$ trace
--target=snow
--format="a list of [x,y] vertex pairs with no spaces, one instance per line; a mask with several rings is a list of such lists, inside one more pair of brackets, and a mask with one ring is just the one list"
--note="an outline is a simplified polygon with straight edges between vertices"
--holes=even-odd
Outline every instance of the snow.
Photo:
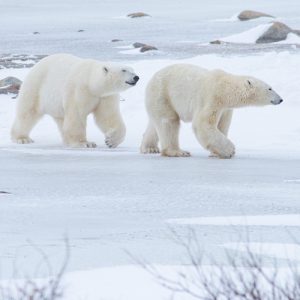
[[[12,194],[0,194],[1,207],[0,214],[0,238],[1,276],[5,278],[12,274],[12,266],[17,256],[17,264],[25,271],[36,263],[37,255],[28,244],[28,239],[41,247],[51,258],[54,265],[60,265],[63,237],[66,233],[70,237],[72,258],[68,271],[92,269],[131,263],[123,249],[144,257],[159,264],[178,264],[181,250],[172,242],[166,221],[172,219],[184,219],[223,216],[244,216],[251,221],[251,216],[266,216],[266,220],[273,222],[268,215],[300,215],[299,201],[300,187],[297,180],[300,176],[299,102],[300,96],[298,66],[300,62],[300,56],[284,52],[261,55],[228,57],[215,55],[204,55],[180,61],[197,64],[210,69],[221,68],[236,74],[248,74],[265,80],[283,97],[284,103],[278,106],[239,109],[235,112],[230,135],[237,148],[236,158],[230,160],[208,159],[208,153],[200,147],[193,134],[190,124],[182,124],[180,140],[183,149],[190,150],[193,156],[189,158],[164,158],[157,155],[140,155],[138,149],[147,121],[143,100],[145,87],[152,74],[162,67],[179,61],[175,60],[163,60],[139,61],[130,64],[141,78],[137,86],[122,94],[121,108],[127,127],[127,138],[119,148],[111,150],[105,147],[103,137],[94,124],[92,117],[88,121],[88,137],[99,145],[96,149],[70,149],[63,146],[56,126],[50,118],[45,117],[31,133],[36,144],[28,145],[15,145],[10,142],[9,131],[13,118],[16,100],[4,95],[0,95],[0,154],[1,160],[0,189]],[[195,229],[206,250],[218,259],[223,256],[219,244],[245,240],[243,226],[220,226],[217,231],[211,226],[194,224]],[[263,226],[266,222],[251,227],[251,242],[266,240],[273,243],[290,243],[290,237],[283,226]],[[29,70],[0,70],[0,77],[11,75],[23,79]],[[184,226],[172,224],[180,232],[184,232]],[[285,216],[278,216],[284,226]],[[290,230],[297,232],[299,227],[293,226]],[[16,249],[20,249],[22,255],[16,255]],[[241,232],[241,236],[236,237],[236,232]]]
[[[262,24],[243,32],[229,36],[218,39],[219,40],[225,42],[231,43],[246,44],[255,44],[259,37],[261,37],[272,25],[272,23],[268,23],[266,24]],[[300,38],[297,34],[291,33],[289,33],[286,39],[282,41],[274,43],[275,44],[300,44]]]
[[300,226],[300,215],[263,215],[259,216],[236,216],[214,217],[193,218],[183,219],[172,219],[166,221],[172,224],[191,225],[193,224],[198,225],[202,225],[225,226]]
[[[300,16],[298,12],[299,0],[287,0],[282,5],[283,0],[271,1],[252,0],[246,8],[242,0],[228,0],[225,5],[223,0],[214,0],[210,3],[197,0],[190,0],[188,6],[183,0],[147,1],[149,0],[131,1],[113,0],[109,1],[81,0],[56,0],[48,1],[26,0],[10,0],[9,4],[5,4],[0,11],[0,18],[5,27],[0,28],[2,53],[50,54],[62,52],[71,53],[79,56],[122,61],[127,59],[134,60],[145,58],[138,53],[131,55],[120,53],[110,41],[114,39],[121,39],[120,45],[125,45],[140,42],[155,46],[162,51],[154,56],[162,59],[171,58],[186,58],[202,53],[210,53],[219,51],[220,47],[198,47],[199,43],[207,43],[221,36],[230,36],[267,22],[267,18],[261,18],[247,22],[236,21],[235,15],[246,9],[261,11],[279,17],[281,21],[296,29],[300,27]],[[152,18],[137,18],[133,19],[125,17],[128,13],[136,12],[140,11],[150,14]],[[182,43],[176,43],[181,40],[190,40],[194,42],[188,46]],[[249,47],[238,52],[251,54],[253,49]],[[78,32],[81,28],[85,32]],[[40,34],[33,34],[33,32],[40,32]],[[283,48],[282,44],[276,48]]]
[[300,36],[297,36],[299,35],[293,33],[289,33],[286,39],[286,40],[278,42],[276,43],[281,44],[300,44]]
[[[101,299],[118,300],[124,300],[128,299],[133,300],[164,300],[168,299],[181,300],[190,300],[195,299],[193,296],[183,293],[172,291],[160,285],[157,279],[139,266],[133,265],[121,266],[76,272],[68,273],[63,277],[61,286],[63,289],[63,300],[97,300]],[[201,289],[195,285],[199,277],[195,273],[195,269],[190,266],[174,265],[168,266],[154,265],[155,270],[164,277],[172,280],[184,282],[179,274],[185,274],[185,280],[188,279],[190,283],[189,288],[201,294]],[[277,278],[279,283],[283,286],[293,276],[289,267],[277,268]],[[201,266],[200,270],[210,281],[210,278],[216,278],[220,271],[215,265],[207,265]],[[16,281],[2,281],[2,286],[14,291],[16,282],[21,288],[24,284],[22,280]],[[231,275],[233,279],[237,276],[232,267],[223,267],[223,271]],[[273,274],[275,269],[271,267],[267,268],[263,267],[265,274]],[[35,282],[42,285],[45,281],[36,278]],[[261,277],[258,281],[259,285],[263,283],[265,279]],[[240,272],[247,269],[239,268]]]
[[[141,78],[137,86],[122,94],[121,110],[127,127],[126,141],[116,149],[106,149],[103,136],[96,127],[91,117],[88,121],[88,138],[98,144],[97,149],[73,149],[63,146],[56,125],[49,117],[44,117],[32,132],[35,145],[16,145],[11,143],[9,135],[17,100],[8,95],[0,95],[0,191],[8,193],[0,193],[0,278],[48,277],[47,269],[40,268],[41,255],[37,248],[45,253],[54,269],[59,269],[64,253],[64,235],[69,237],[71,256],[64,282],[66,289],[64,299],[157,300],[170,299],[172,295],[157,284],[150,275],[133,263],[127,252],[155,264],[165,274],[174,276],[175,270],[188,269],[182,250],[173,240],[170,227],[183,236],[193,228],[204,251],[223,265],[226,259],[224,251],[245,253],[248,249],[262,256],[264,262],[274,258],[279,259],[279,265],[284,267],[288,262],[299,263],[300,249],[293,237],[299,235],[300,155],[300,94],[300,49],[280,44],[299,44],[299,37],[290,33],[286,41],[269,46],[250,44],[271,25],[264,18],[245,22],[237,21],[236,14],[245,9],[262,11],[278,17],[292,28],[300,28],[299,0],[271,1],[253,0],[248,8],[241,0],[215,0],[204,4],[198,0],[186,2],[179,0],[154,1],[140,0],[138,6],[135,1],[95,1],[67,0],[63,1],[11,0],[0,13],[4,27],[0,28],[2,53],[19,54],[46,54],[66,52],[85,57],[112,60],[130,64]],[[163,67],[178,62],[191,63],[210,69],[223,69],[229,72],[257,77],[269,83],[285,100],[281,105],[236,110],[229,136],[236,146],[237,154],[232,160],[221,160],[209,157],[195,139],[190,124],[182,124],[180,138],[181,147],[192,152],[191,158],[166,158],[155,155],[139,155],[139,147],[147,121],[143,100],[146,84],[154,73]],[[30,69],[0,69],[0,78],[14,76],[23,80]],[[231,48],[214,45],[200,45],[225,35],[224,41],[248,44]],[[159,47],[159,51],[143,53],[131,47],[135,41]],[[136,11],[143,11],[150,14],[151,18],[131,19],[120,17]],[[209,261],[204,260],[207,270],[214,270]],[[123,39],[120,43],[110,43],[113,38]],[[172,299],[185,299],[182,295]],[[27,63],[17,58],[17,63]],[[256,51],[256,46],[261,50],[259,55]]]
[[218,39],[225,42],[236,43],[256,43],[256,40],[269,29],[272,25],[272,23],[267,23],[269,24],[263,24],[251,29],[238,34],[236,34],[226,37]]
[[284,182],[289,183],[300,183],[300,179],[286,179],[288,180],[284,180]]

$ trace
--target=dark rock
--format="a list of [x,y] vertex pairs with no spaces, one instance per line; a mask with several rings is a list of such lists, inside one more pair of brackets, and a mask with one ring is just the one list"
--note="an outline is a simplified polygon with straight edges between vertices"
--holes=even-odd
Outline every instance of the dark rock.
[[261,36],[257,39],[256,43],[260,44],[261,43],[269,43],[278,42],[286,39],[288,34],[291,33],[296,32],[286,25],[280,22],[274,22],[270,28]]
[[40,34],[40,32],[36,32],[38,31],[32,33],[35,35]]
[[292,34],[293,33],[297,35],[300,36],[300,30],[292,30]]
[[85,31],[86,30],[81,29],[77,31],[80,33]]
[[156,47],[148,45],[144,45],[144,46],[140,48],[140,52],[144,53],[145,52],[154,50],[158,50]]
[[124,40],[118,39],[112,39],[111,42],[120,42]]
[[267,14],[255,11],[248,10],[244,10],[246,11],[242,11],[238,16],[238,19],[242,21],[245,21],[254,19],[262,17],[269,17],[274,18],[274,16]]
[[146,44],[138,42],[135,42],[133,45],[134,48],[140,48],[144,46],[148,46]]
[[12,194],[10,192],[4,191],[0,191],[0,194]]
[[147,14],[142,12],[138,12],[134,13],[131,13],[127,15],[127,17],[134,18],[146,17],[150,17],[151,16]]
[[22,83],[22,81],[17,78],[13,77],[7,77],[1,80],[0,81],[0,94],[18,94],[20,88]]
[[218,45],[223,43],[219,40],[213,40],[215,41],[211,41],[210,44],[218,44]]

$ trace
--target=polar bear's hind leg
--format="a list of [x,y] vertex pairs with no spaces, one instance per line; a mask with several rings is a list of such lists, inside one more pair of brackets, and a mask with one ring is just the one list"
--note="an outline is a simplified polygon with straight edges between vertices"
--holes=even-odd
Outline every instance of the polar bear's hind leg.
[[37,110],[34,106],[30,107],[27,106],[26,99],[24,99],[20,98],[16,116],[14,123],[11,130],[11,137],[12,141],[13,141],[20,144],[26,144],[33,143],[33,141],[29,136],[30,133],[33,128],[39,120],[40,120],[41,116],[37,111]]
[[178,116],[175,117],[177,118],[168,118],[162,117],[157,123],[156,121],[156,126],[161,146],[161,156],[178,157],[186,157],[190,156],[190,153],[186,151],[180,149],[179,144],[179,136],[180,120]]
[[143,136],[143,140],[140,149],[141,153],[145,154],[150,153],[159,153],[160,151],[158,145],[158,141],[159,141],[157,132],[153,123],[154,122],[149,121],[148,126]]

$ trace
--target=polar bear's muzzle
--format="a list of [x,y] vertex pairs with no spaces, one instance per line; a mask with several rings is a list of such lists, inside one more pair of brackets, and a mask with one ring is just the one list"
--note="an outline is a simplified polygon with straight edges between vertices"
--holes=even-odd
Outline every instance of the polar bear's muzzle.
[[274,105],[278,105],[283,102],[283,99],[275,99],[277,100],[273,100],[270,102]]
[[273,100],[272,98],[271,102],[273,105],[278,105],[283,102],[283,100],[280,95],[279,95],[270,88],[269,90],[273,93]]
[[136,85],[137,81],[138,83],[139,77],[140,76],[135,75],[131,81],[126,81],[126,83],[132,86]]

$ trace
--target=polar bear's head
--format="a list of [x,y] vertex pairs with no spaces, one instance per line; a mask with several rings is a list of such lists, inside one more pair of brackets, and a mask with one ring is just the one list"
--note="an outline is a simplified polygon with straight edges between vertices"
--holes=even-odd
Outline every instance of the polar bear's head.
[[96,69],[92,72],[90,81],[92,89],[97,95],[108,96],[114,94],[119,93],[126,90],[131,87],[135,86],[139,79],[139,78],[131,67],[116,64],[108,63],[99,63]]
[[244,84],[246,89],[247,100],[248,104],[257,105],[257,106],[268,105],[272,104],[273,105],[277,105],[283,102],[282,98],[273,90],[271,86],[260,80],[256,78],[250,77],[246,77],[245,80]]

